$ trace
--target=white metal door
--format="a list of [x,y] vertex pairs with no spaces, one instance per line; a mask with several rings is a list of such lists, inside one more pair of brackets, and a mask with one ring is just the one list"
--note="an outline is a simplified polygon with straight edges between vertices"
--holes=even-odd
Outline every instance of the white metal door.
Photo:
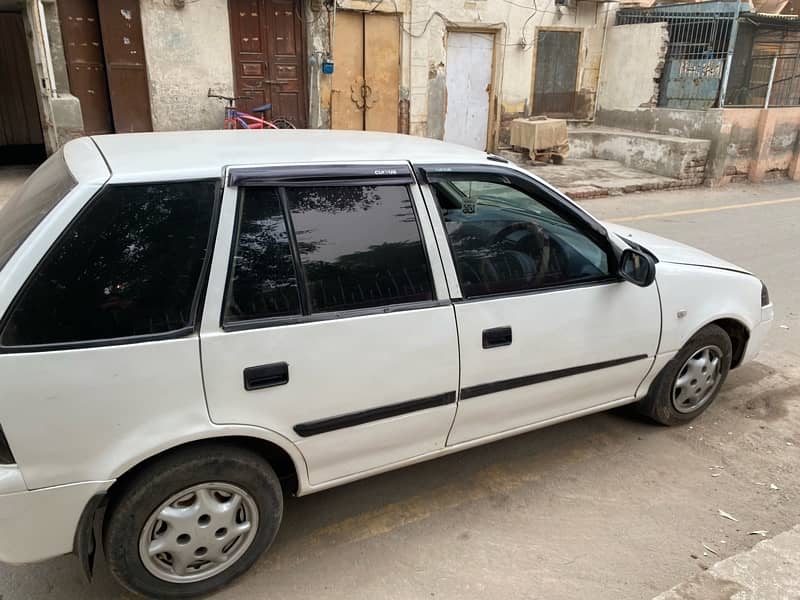
[[[306,461],[312,486],[384,466],[443,448],[454,415],[458,375],[458,347],[453,308],[436,300],[405,306],[387,306],[338,312],[298,314],[278,323],[269,319],[228,327],[219,326],[225,288],[233,289],[235,279],[229,274],[229,248],[237,248],[233,234],[253,245],[267,233],[245,232],[242,213],[237,216],[237,188],[228,187],[225,191],[201,333],[203,372],[210,417],[216,423],[238,423],[258,426],[276,432],[297,446]],[[429,261],[437,298],[446,298],[446,285],[430,225],[418,188],[410,188],[413,212],[407,203],[376,209],[380,194],[372,191],[359,209],[347,201],[348,195],[326,196],[326,188],[316,188],[315,198],[320,198],[324,209],[298,220],[286,199],[294,192],[282,190],[283,222],[291,212],[293,226],[287,236],[299,240],[292,250],[301,295],[314,293],[311,284],[303,286],[305,251],[322,261],[341,252],[355,259],[357,248],[366,247],[389,253],[404,251],[404,243],[392,243],[391,232],[384,227],[380,215],[393,214],[413,228],[416,213],[427,254],[438,259]],[[266,367],[261,377],[265,385],[248,385],[248,369]],[[270,262],[254,272],[260,273],[265,287],[271,282]],[[384,278],[399,281],[408,277],[407,273],[393,271]],[[302,237],[315,227],[321,236],[318,242]],[[373,216],[353,227],[356,218],[369,210]],[[240,207],[247,199],[247,190],[240,190]],[[327,289],[335,295],[340,283]],[[332,179],[343,167],[332,169]]]
[[[458,304],[456,309],[461,351],[461,395],[456,420],[447,444],[454,444],[551,420],[562,419],[586,409],[632,397],[652,364],[657,345],[660,325],[660,310],[656,285],[641,289],[628,282],[611,283]],[[483,331],[499,327],[509,327],[514,340],[507,347],[485,348],[482,342]]]
[[657,285],[642,288],[616,278],[612,247],[584,216],[541,185],[514,171],[499,167],[478,172],[471,166],[461,173],[458,166],[423,168],[429,183],[431,210],[440,212],[443,221],[434,223],[442,247],[450,250],[443,258],[454,295],[461,362],[460,394],[456,418],[447,443],[452,445],[567,418],[584,411],[632,399],[651,366],[659,341],[661,316]]
[[486,149],[488,125],[494,38],[493,34],[454,32],[449,32],[447,39],[447,54],[446,77],[447,102],[444,135],[444,140],[482,150]]

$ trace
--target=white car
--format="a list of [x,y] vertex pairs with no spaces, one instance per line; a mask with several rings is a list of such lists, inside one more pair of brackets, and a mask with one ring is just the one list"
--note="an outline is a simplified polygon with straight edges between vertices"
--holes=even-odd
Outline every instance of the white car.
[[100,136],[71,141],[39,168],[0,212],[0,561],[23,564],[74,551],[90,575],[96,546],[102,545],[110,570],[123,586],[148,597],[173,598],[209,593],[245,571],[273,541],[281,521],[284,495],[302,495],[630,402],[664,425],[687,423],[710,406],[729,370],[755,357],[774,315],[765,285],[747,271],[690,247],[630,229],[600,223],[540,179],[496,156],[436,141],[400,135],[323,131],[213,131]]

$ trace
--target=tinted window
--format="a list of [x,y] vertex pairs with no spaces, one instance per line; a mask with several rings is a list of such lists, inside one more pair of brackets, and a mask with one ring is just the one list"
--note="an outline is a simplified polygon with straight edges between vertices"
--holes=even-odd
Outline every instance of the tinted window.
[[83,341],[162,333],[189,327],[193,322],[193,303],[208,244],[215,184],[207,182],[182,182],[166,184],[114,186],[105,189],[69,228],[35,272],[15,306],[2,336],[3,345],[28,345]]
[[405,186],[336,186],[328,187],[287,188],[286,193],[308,289],[311,312],[337,311],[429,300],[433,298],[429,269],[409,193]]
[[293,265],[288,235],[277,188],[245,188],[241,197],[236,243],[225,311],[225,322],[229,322],[301,313],[297,282]]
[[63,150],[58,150],[30,176],[19,190],[0,208],[0,270],[5,265],[16,250],[33,230],[59,201],[74,187],[75,183],[64,161]]
[[609,274],[606,252],[570,222],[535,199],[505,183],[456,178],[438,180],[433,186],[448,234],[463,294],[468,297],[528,290],[606,278]]

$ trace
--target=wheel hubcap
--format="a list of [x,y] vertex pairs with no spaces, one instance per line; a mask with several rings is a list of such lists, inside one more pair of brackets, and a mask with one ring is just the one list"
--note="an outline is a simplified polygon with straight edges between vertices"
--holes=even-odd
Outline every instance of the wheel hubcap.
[[716,346],[706,346],[694,353],[684,364],[679,371],[674,383],[672,393],[672,400],[675,410],[681,413],[689,413],[695,411],[710,400],[719,385],[722,351]]
[[143,565],[153,575],[162,580],[177,583],[188,583],[207,579],[216,575],[232,565],[243,555],[253,542],[258,526],[258,512],[255,502],[249,494],[237,486],[228,483],[210,482],[190,487],[172,496],[157,508],[148,519],[140,535],[139,552]]

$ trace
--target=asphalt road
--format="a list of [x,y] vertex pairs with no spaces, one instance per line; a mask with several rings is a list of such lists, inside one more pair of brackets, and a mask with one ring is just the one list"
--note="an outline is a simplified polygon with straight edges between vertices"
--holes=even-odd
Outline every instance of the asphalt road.
[[[550,600],[582,598],[623,600],[649,598],[731,554],[748,548],[763,538],[748,532],[766,529],[770,538],[800,522],[800,319],[800,250],[800,184],[776,184],[638,194],[586,201],[585,206],[596,215],[692,244],[752,270],[767,281],[776,306],[775,326],[758,361],[733,372],[716,404],[691,426],[669,429],[647,423],[626,409],[591,416],[311,496],[288,501],[284,523],[274,546],[249,573],[214,598],[415,599],[539,598]],[[83,583],[76,558],[64,557],[41,564],[0,568],[0,596],[3,600],[127,598],[100,564],[94,584]],[[736,522],[718,516],[720,509],[736,517]]]

